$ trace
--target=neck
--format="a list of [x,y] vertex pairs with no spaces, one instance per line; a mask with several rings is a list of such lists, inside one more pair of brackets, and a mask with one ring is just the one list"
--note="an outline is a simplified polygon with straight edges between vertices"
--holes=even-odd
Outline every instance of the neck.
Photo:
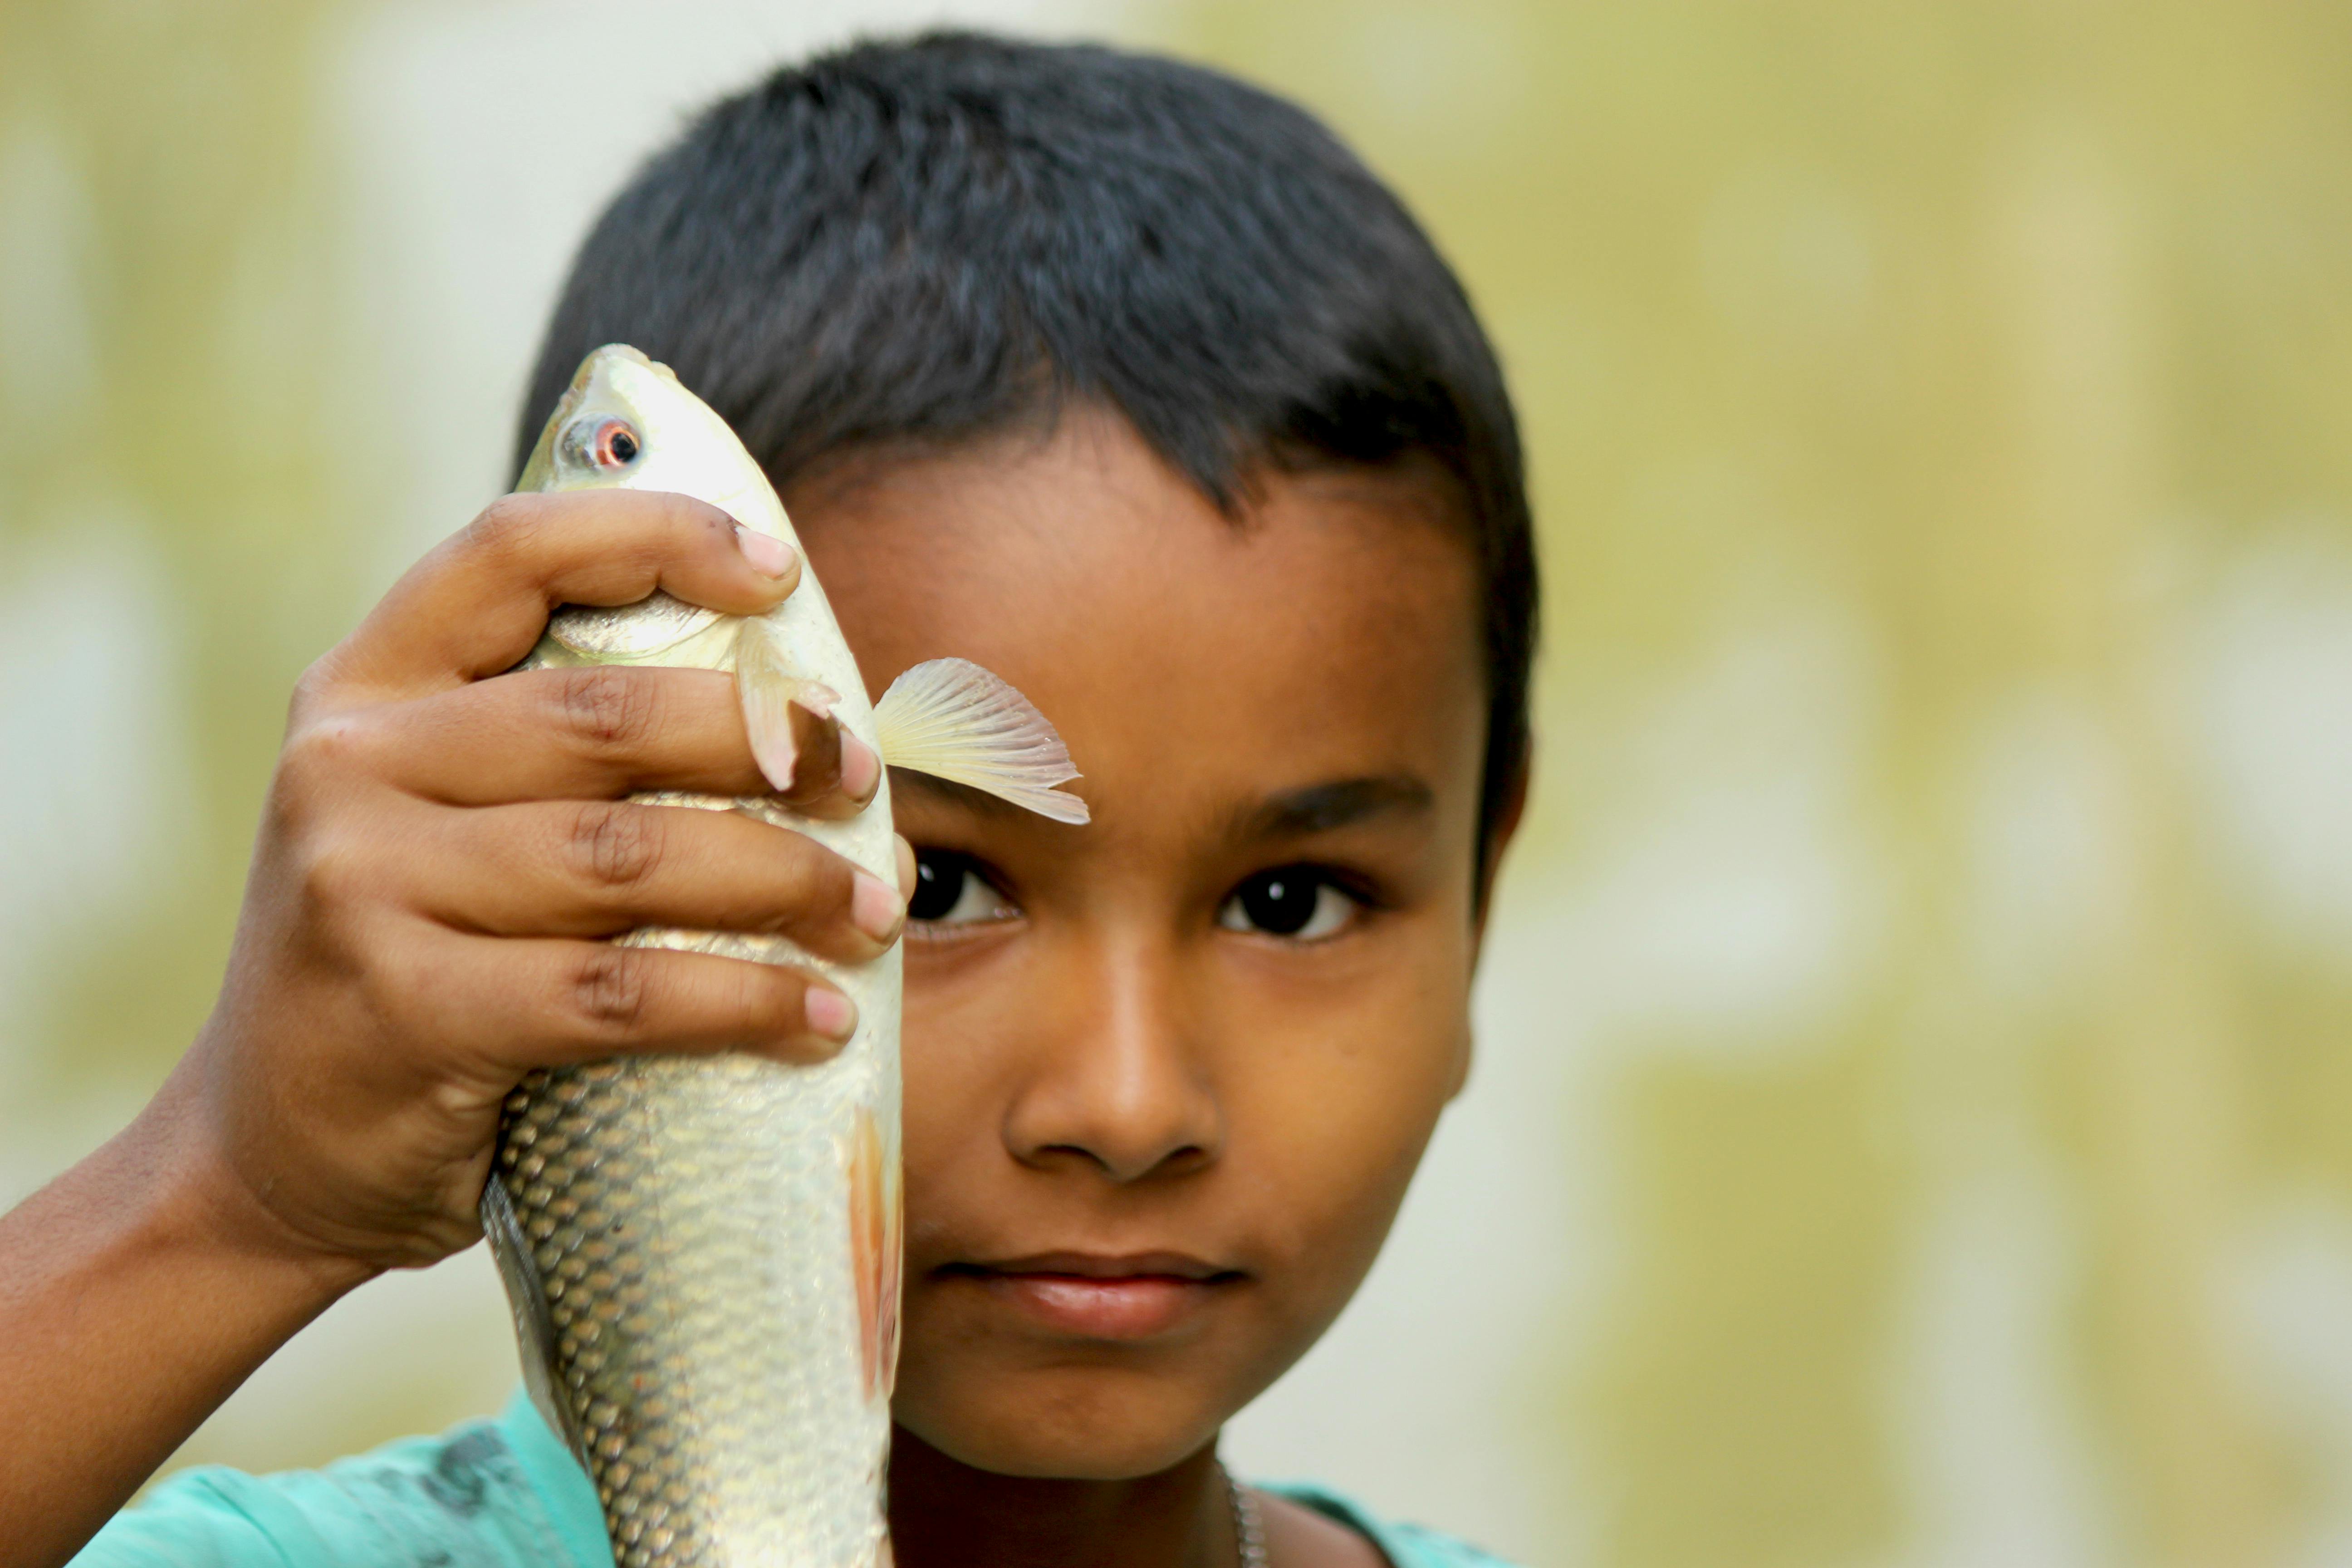
[[1211,1444],[1159,1474],[1121,1480],[1087,1480],[1004,1476],[965,1466],[899,1426],[894,1432],[888,1479],[889,1514],[896,1568],[1233,1568],[1239,1555],[1229,1500]]

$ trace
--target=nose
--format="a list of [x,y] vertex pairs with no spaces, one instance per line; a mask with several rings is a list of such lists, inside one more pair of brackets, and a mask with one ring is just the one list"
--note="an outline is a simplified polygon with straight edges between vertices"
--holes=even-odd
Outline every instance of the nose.
[[1071,956],[1075,970],[1057,1023],[1041,1040],[1032,1070],[1007,1110],[1003,1133],[1009,1152],[1022,1163],[1040,1170],[1071,1163],[1091,1167],[1118,1184],[1187,1173],[1214,1162],[1224,1139],[1223,1120],[1185,994],[1181,956],[1163,945],[1136,940]]

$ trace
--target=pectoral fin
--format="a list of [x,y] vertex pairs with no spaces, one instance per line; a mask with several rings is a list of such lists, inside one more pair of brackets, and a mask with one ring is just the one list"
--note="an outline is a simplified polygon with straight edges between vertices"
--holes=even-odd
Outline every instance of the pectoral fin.
[[791,674],[773,628],[757,618],[743,621],[735,643],[737,686],[752,752],[763,776],[779,795],[793,798],[801,777],[835,776],[839,771],[840,731],[833,711],[840,695],[823,684]]
[[1054,726],[1016,689],[982,667],[959,658],[917,664],[895,680],[876,709],[880,752],[887,763],[976,788],[1057,821],[1082,825],[1090,819],[1086,802],[1054,786],[1080,777]]

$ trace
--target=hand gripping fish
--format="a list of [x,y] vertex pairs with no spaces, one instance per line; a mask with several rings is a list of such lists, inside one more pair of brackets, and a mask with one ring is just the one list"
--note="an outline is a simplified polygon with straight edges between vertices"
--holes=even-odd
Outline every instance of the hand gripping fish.
[[[794,965],[820,975],[853,999],[858,1025],[845,1050],[821,1066],[790,1066],[751,1055],[629,1058],[530,1074],[508,1099],[482,1215],[509,1296],[530,1393],[595,1481],[619,1568],[864,1568],[889,1562],[881,1497],[897,1341],[900,1254],[899,1098],[900,951],[856,965],[824,962],[778,936],[644,929],[618,941]],[[783,790],[803,748],[833,738],[829,720],[871,743],[887,763],[956,780],[1066,823],[1087,820],[1084,802],[1053,787],[1077,776],[1055,731],[1017,691],[973,664],[948,658],[910,668],[872,709],[851,653],[806,560],[798,588],[761,616],[726,616],[659,594],[622,608],[562,606],[522,668],[630,663],[733,670],[761,772]],[[795,534],[764,474],[719,416],[638,351],[613,344],[588,356],[545,429],[518,489],[550,491],[611,486],[690,494],[797,548]],[[889,883],[897,877],[887,774],[869,807],[845,822],[812,821],[771,797],[736,799],[667,792],[633,797],[663,805],[734,810],[809,836]]]

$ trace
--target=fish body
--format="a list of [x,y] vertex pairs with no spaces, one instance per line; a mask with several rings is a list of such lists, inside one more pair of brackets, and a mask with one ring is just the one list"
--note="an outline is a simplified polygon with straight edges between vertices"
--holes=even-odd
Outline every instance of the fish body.
[[[888,1558],[881,1500],[899,1286],[899,949],[856,965],[820,960],[781,936],[643,929],[618,941],[795,965],[822,976],[856,1005],[855,1035],[829,1062],[793,1067],[751,1055],[629,1058],[531,1073],[509,1098],[482,1210],[512,1306],[531,1394],[595,1481],[619,1568],[863,1568]],[[729,617],[658,595],[620,608],[563,606],[521,668],[614,663],[733,670],[756,744],[793,699],[823,710],[887,758],[892,753],[822,587],[806,569],[794,594],[762,617]],[[550,491],[607,485],[692,494],[799,548],[790,522],[763,473],[717,415],[637,351],[614,344],[591,354],[559,405],[518,488]],[[1007,686],[950,659],[917,668],[891,691],[914,763],[1012,796],[1025,789],[1066,820],[1084,820],[1083,805],[1050,786],[1073,775],[1050,728]],[[897,877],[887,772],[871,805],[845,821],[813,821],[770,797],[727,798],[666,792],[635,799],[740,812],[811,837],[888,883]]]

